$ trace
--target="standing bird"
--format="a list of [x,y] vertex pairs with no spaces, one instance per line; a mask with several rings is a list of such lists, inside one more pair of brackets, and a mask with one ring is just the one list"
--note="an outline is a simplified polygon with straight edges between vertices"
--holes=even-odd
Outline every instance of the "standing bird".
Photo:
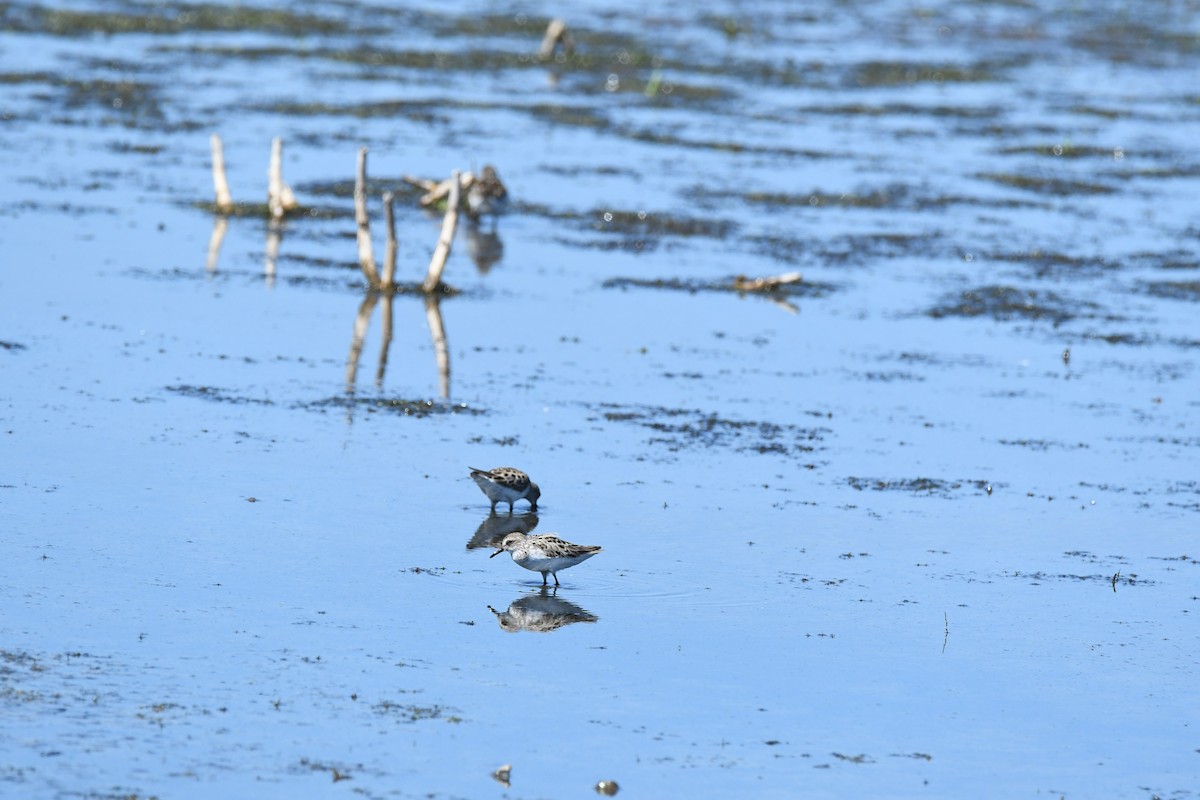
[[599,546],[578,545],[563,540],[552,534],[538,534],[530,535],[518,532],[511,532],[500,542],[499,549],[488,558],[493,558],[503,552],[510,552],[514,562],[523,568],[541,573],[543,578],[543,586],[547,585],[547,574],[554,574],[556,586],[560,585],[556,572],[580,563],[601,551]]
[[527,474],[520,470],[510,467],[500,467],[489,470],[485,470],[469,467],[473,479],[491,502],[491,511],[495,511],[497,503],[507,502],[511,514],[515,500],[525,499],[529,501],[531,511],[537,511],[537,502],[540,497],[540,490],[536,483],[532,482]]
[[490,214],[494,217],[504,209],[508,200],[508,194],[494,167],[490,165],[485,165],[480,174],[471,184],[467,192],[467,203],[470,216],[474,219]]

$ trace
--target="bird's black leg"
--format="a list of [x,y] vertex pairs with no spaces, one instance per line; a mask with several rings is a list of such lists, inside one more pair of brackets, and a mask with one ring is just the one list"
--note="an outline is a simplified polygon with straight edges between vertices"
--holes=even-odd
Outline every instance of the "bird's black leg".
[[[542,572],[543,578],[543,586],[549,585],[547,583],[547,577],[548,573],[546,572]],[[556,579],[556,584],[557,582],[557,577]]]
[[554,573],[555,581],[555,585],[558,586],[560,585],[558,578],[556,573]]

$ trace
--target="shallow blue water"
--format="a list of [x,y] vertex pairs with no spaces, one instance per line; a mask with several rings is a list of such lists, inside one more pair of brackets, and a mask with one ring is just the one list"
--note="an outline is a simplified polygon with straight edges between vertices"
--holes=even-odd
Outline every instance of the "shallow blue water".
[[[483,5],[418,12],[368,4],[303,4],[303,34],[247,23],[239,30],[81,34],[38,5],[4,8],[0,312],[0,631],[0,794],[19,796],[568,796],[616,779],[624,796],[960,796],[968,794],[1190,798],[1197,784],[1196,485],[1196,172],[1195,25],[1186,5],[1154,5],[1133,20],[1118,5],[1073,8],[879,3],[857,6],[662,6],[653,13],[582,6],[570,16],[582,60],[555,70],[527,65],[551,8]],[[439,301],[450,372],[440,375],[424,299],[398,294],[381,375],[383,300],[375,307],[356,363],[351,348],[362,294],[349,189],[359,145],[378,183],[496,164],[515,201],[495,227],[503,252],[486,272],[472,264],[483,231],[461,228],[444,279],[463,293]],[[523,467],[544,489],[535,531],[605,548],[543,599],[538,576],[471,544],[489,511],[466,466]],[[285,177],[320,215],[287,220],[273,276],[265,275],[266,222],[234,216],[212,267],[208,132],[222,133],[235,200],[260,201],[271,136],[285,137]],[[402,193],[397,208],[402,280],[421,280],[441,222]],[[709,291],[713,283],[798,271],[804,281],[793,295]],[[114,12],[145,21],[173,19],[176,7],[125,3]],[[505,631],[497,614],[522,612],[553,631]],[[654,70],[679,89],[647,97]],[[489,776],[511,762],[510,788]],[[382,209],[371,200],[378,256]]]

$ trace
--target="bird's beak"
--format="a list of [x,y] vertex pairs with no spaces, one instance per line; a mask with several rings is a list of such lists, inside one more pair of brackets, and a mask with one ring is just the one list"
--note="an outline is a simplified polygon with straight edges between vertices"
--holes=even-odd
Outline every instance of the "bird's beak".
[[493,558],[498,555],[504,551],[503,549],[499,549],[489,556],[489,558]]

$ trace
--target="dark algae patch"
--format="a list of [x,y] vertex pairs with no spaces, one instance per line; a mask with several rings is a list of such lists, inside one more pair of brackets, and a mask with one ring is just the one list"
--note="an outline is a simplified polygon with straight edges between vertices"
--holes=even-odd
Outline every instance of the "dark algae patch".
[[977,492],[990,493],[991,483],[985,480],[972,480],[968,479],[950,480],[925,477],[889,479],[872,478],[852,476],[846,479],[847,484],[855,490],[892,491],[918,495],[935,495],[948,497],[963,489],[972,489]]
[[85,36],[99,34],[153,34],[166,35],[193,32],[232,31],[236,32],[255,31],[290,35],[342,33],[347,31],[345,24],[329,18],[283,10],[259,9],[239,5],[191,4],[176,8],[147,6],[142,3],[111,3],[122,10],[92,11],[59,9],[38,5],[17,8],[6,3],[0,5],[0,25],[9,30],[27,33],[40,33],[58,36]]
[[[730,447],[742,451],[791,455],[810,453],[817,449],[831,430],[824,427],[807,427],[763,421],[732,419],[693,409],[602,404],[598,408],[604,421],[635,424],[653,432],[647,442],[677,452],[693,447]],[[813,411],[814,416],[826,416]]]
[[1200,302],[1200,281],[1159,281],[1146,283],[1146,291],[1155,297],[1194,302]]
[[1074,256],[1059,252],[1041,250],[1036,248],[1028,251],[1004,252],[993,252],[985,256],[987,260],[1016,264],[1027,268],[1031,275],[1040,278],[1059,276],[1097,275],[1107,270],[1115,269],[1118,265],[1106,259],[1093,256]]
[[850,85],[867,88],[907,86],[920,83],[968,83],[991,82],[999,79],[998,71],[1005,65],[982,63],[972,65],[934,64],[914,62],[870,61],[852,67],[847,80]]
[[465,404],[428,399],[411,399],[391,397],[361,397],[351,394],[313,401],[282,404],[269,399],[240,396],[218,388],[203,386],[181,385],[166,387],[169,392],[183,396],[212,402],[239,405],[280,406],[303,410],[326,411],[332,409],[350,410],[361,409],[371,412],[385,412],[407,417],[424,417],[448,414],[465,414],[472,415],[483,414],[483,410]]
[[1001,285],[992,285],[964,291],[949,298],[925,313],[936,319],[955,317],[987,317],[999,321],[1018,319],[1050,322],[1057,326],[1078,317],[1092,317],[1097,315],[1100,306],[1090,301],[1073,301],[1049,291],[1026,289]]
[[275,405],[274,401],[268,399],[240,396],[219,388],[207,386],[185,385],[166,386],[168,392],[185,397],[205,400],[211,402],[238,405],[255,405],[270,406]]
[[352,395],[332,397],[316,401],[297,404],[295,407],[307,410],[323,411],[340,409],[344,410],[363,409],[369,412],[384,412],[401,416],[421,418],[449,414],[479,415],[487,412],[464,403],[456,403],[426,399],[413,399],[378,397],[359,397]]
[[1057,196],[1110,194],[1117,191],[1110,186],[1100,183],[1047,176],[1040,176],[1012,173],[983,172],[978,174],[979,178],[1012,187],[1036,193]]

